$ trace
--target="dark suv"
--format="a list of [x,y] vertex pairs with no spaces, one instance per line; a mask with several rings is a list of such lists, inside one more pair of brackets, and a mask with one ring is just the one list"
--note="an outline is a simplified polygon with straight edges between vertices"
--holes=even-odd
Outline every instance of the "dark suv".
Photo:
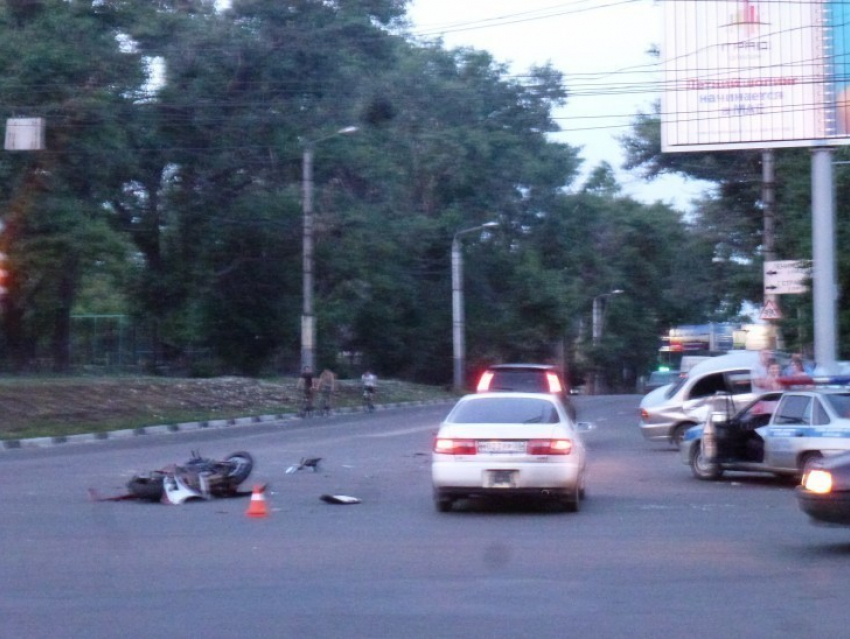
[[489,366],[481,375],[476,388],[476,392],[501,391],[550,393],[560,396],[571,418],[575,419],[575,410],[572,404],[568,386],[555,366],[540,364],[498,364]]

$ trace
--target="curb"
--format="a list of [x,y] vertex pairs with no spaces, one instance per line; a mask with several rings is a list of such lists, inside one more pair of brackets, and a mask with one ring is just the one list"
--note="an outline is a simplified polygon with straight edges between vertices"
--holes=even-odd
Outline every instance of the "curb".
[[[0,440],[0,450],[41,449],[65,444],[88,443],[111,440],[122,440],[151,435],[160,435],[207,430],[223,429],[281,422],[304,421],[305,419],[294,413],[286,413],[213,420],[157,425],[103,432],[6,440]],[[374,410],[381,411],[390,409],[442,404],[457,401],[453,399],[436,399],[376,405]],[[358,406],[334,409],[333,414],[350,414],[363,412],[363,408]]]

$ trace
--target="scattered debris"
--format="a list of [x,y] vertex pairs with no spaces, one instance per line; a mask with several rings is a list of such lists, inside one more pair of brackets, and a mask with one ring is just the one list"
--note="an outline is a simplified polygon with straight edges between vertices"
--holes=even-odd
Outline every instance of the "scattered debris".
[[189,487],[178,474],[170,474],[163,477],[163,493],[161,499],[162,503],[176,505],[180,505],[190,499],[204,499],[204,493]]
[[291,466],[286,469],[286,474],[290,474],[307,468],[311,468],[313,472],[318,472],[318,465],[322,458],[320,457],[313,458],[302,458],[299,464]]
[[254,464],[253,458],[249,453],[242,451],[234,453],[221,461],[201,457],[196,451],[192,451],[192,456],[189,462],[182,465],[172,464],[159,470],[132,477],[127,484],[128,493],[120,496],[102,497],[93,489],[89,489],[90,498],[95,501],[116,501],[128,499],[135,499],[177,505],[191,499],[205,499],[244,496],[250,494],[238,490],[239,485],[251,474]]
[[320,499],[325,502],[331,504],[337,504],[344,505],[357,504],[362,503],[360,499],[355,497],[343,495],[335,495],[325,494],[320,496]]
[[125,500],[138,499],[137,496],[131,493],[126,493],[119,495],[102,497],[97,490],[93,488],[88,489],[90,499],[93,501],[121,501]]

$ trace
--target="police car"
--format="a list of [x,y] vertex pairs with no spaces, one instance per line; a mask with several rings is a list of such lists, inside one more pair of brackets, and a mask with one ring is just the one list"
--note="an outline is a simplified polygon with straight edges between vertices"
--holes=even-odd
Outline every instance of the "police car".
[[850,381],[850,377],[815,378],[801,377],[780,380],[790,390],[764,393],[729,418],[726,408],[727,398],[717,397],[705,412],[703,423],[686,431],[680,450],[682,461],[691,467],[694,476],[701,479],[718,479],[727,471],[763,472],[786,476],[799,477],[811,466],[824,457],[850,451]]

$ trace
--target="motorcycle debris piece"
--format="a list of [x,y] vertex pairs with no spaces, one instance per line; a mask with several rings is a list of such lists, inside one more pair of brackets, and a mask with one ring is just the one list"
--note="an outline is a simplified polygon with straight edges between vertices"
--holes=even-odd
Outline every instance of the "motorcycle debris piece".
[[348,505],[361,503],[360,499],[355,497],[343,495],[335,495],[325,494],[320,496],[320,499],[325,502],[331,504]]
[[112,496],[101,496],[97,490],[93,488],[88,489],[90,499],[93,501],[113,501],[134,500],[139,498],[135,495],[130,493]]
[[177,475],[166,475],[163,481],[164,492],[163,493],[163,503],[169,503],[175,505],[180,505],[189,499],[194,498],[203,498],[202,494],[190,488]]
[[302,458],[299,464],[288,467],[285,474],[290,474],[306,468],[311,468],[313,472],[318,472],[318,465],[322,458],[320,457],[313,458]]

